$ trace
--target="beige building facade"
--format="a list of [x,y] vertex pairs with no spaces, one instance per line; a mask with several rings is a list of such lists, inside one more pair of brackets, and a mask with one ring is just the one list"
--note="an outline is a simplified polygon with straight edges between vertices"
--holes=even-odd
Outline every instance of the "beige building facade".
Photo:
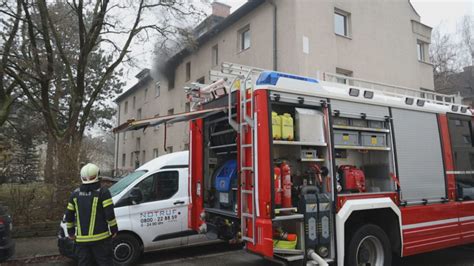
[[[431,33],[431,28],[421,23],[419,16],[408,0],[371,0],[367,1],[347,0],[326,0],[322,1],[306,0],[291,1],[283,0],[251,0],[231,14],[227,16],[230,7],[214,2],[214,12],[223,18],[203,33],[201,29],[197,39],[198,48],[192,51],[184,49],[165,63],[166,72],[160,80],[153,80],[146,69],[136,76],[140,81],[116,100],[119,116],[118,120],[119,124],[131,119],[151,117],[188,111],[189,107],[183,88],[193,82],[209,83],[209,70],[218,69],[221,62],[232,62],[267,69],[315,77],[323,72],[327,72],[422,90],[433,90],[433,67],[428,61],[428,51]],[[188,148],[188,126],[183,123],[167,126],[166,143],[163,126],[143,131],[116,134],[116,168],[121,172],[131,171],[137,166],[167,152],[183,150]]]

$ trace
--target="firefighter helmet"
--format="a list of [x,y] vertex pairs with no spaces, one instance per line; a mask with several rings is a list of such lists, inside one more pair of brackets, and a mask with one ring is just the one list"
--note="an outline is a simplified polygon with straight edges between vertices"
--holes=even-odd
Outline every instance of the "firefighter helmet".
[[89,163],[87,164],[81,168],[81,173],[80,171],[81,179],[83,184],[89,184],[94,183],[99,181],[99,177],[98,179],[99,173],[99,167],[94,164]]

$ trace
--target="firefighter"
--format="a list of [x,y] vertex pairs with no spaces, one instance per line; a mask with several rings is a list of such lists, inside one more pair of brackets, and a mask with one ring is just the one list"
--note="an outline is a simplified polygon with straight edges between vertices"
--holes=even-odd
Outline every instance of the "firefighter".
[[113,265],[112,242],[111,237],[115,237],[118,230],[114,212],[114,207],[109,190],[106,188],[101,188],[99,180],[99,168],[95,165],[89,163],[82,167],[80,174],[81,175],[82,185],[71,194],[67,207],[66,216],[66,223],[69,238],[75,241],[75,250],[78,260],[78,265],[93,265],[94,261],[98,265]]

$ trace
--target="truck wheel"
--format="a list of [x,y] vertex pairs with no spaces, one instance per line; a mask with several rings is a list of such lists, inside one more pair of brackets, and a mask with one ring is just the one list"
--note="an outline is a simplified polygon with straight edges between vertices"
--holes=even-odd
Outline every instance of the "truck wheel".
[[141,255],[142,249],[139,240],[134,236],[130,234],[124,233],[119,234],[113,239],[113,243],[114,265],[134,265]]
[[349,243],[346,259],[346,264],[352,266],[359,265],[382,266],[390,266],[392,263],[392,254],[390,242],[385,232],[380,227],[373,224],[367,224],[362,226],[353,233]]

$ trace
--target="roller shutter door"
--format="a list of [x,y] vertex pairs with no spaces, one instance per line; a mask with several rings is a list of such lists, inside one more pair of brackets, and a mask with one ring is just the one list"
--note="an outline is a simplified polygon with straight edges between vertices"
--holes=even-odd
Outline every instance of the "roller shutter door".
[[394,129],[399,175],[403,200],[409,201],[419,201],[423,199],[434,199],[438,200],[446,196],[444,170],[438,124],[436,114],[397,109],[392,109],[392,113]]
[[362,112],[367,115],[367,119],[376,120],[384,120],[386,116],[389,116],[389,111],[387,107],[378,106],[374,105],[362,104],[351,102],[335,100],[331,100],[331,106],[332,112],[338,111],[341,116],[345,117],[360,118]]

